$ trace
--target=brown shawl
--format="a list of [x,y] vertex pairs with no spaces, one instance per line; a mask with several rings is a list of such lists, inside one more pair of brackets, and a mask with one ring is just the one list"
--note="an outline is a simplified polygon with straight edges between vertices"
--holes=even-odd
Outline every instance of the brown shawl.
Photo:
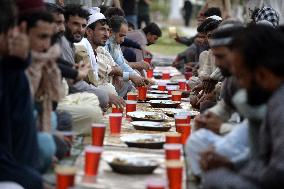
[[39,116],[39,130],[42,131],[50,132],[51,128],[51,121],[52,103],[57,102],[63,97],[64,93],[62,84],[61,73],[56,62],[57,57],[59,57],[60,53],[60,49],[58,45],[53,45],[48,51],[44,53],[32,52],[32,63],[27,70],[27,75],[29,78],[31,86],[31,90],[34,97],[36,101],[40,102],[42,106],[42,111]]

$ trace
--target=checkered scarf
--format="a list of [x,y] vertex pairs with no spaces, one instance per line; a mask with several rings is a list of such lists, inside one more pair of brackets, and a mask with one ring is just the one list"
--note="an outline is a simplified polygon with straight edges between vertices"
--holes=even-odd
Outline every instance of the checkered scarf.
[[259,10],[255,17],[255,21],[256,23],[260,23],[267,24],[267,22],[268,22],[274,26],[272,27],[277,27],[279,24],[279,15],[273,8],[269,7],[263,7],[263,8]]

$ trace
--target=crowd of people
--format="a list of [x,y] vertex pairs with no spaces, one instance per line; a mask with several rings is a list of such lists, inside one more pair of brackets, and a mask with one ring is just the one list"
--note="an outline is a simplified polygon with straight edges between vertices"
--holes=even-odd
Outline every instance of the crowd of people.
[[176,37],[177,41],[189,46],[185,51],[179,54],[172,65],[184,73],[190,72],[194,75],[189,81],[192,91],[191,95],[184,91],[183,96],[189,96],[193,107],[200,110],[201,114],[194,118],[194,131],[187,141],[185,149],[188,166],[188,175],[200,183],[201,188],[219,189],[224,188],[242,189],[247,188],[283,188],[282,178],[284,173],[283,166],[283,138],[282,134],[283,116],[283,74],[284,68],[282,51],[284,43],[283,26],[279,26],[279,13],[271,7],[263,7],[253,10],[250,24],[245,24],[232,18],[225,18],[218,7],[212,7],[207,9],[198,21],[197,35],[192,38]]
[[[68,131],[75,131],[82,134],[90,134],[90,124],[102,122],[104,113],[113,105],[124,108],[126,94],[139,86],[151,85],[153,81],[145,77],[145,71],[154,66],[144,60],[144,56],[152,56],[146,47],[155,43],[163,33],[157,24],[147,22],[143,29],[137,30],[135,24],[128,21],[134,18],[118,7],[94,7],[86,9],[79,5],[71,4],[63,6],[51,3],[44,3],[40,0],[33,1],[23,0],[3,0],[0,5],[0,105],[1,109],[0,130],[0,188],[27,188],[32,189],[53,188],[44,183],[42,176],[56,160],[62,159],[70,147],[69,142],[62,133]],[[224,16],[218,7],[207,7],[203,14],[198,17],[197,35],[192,38],[176,36],[176,40],[189,46],[186,51],[178,55],[173,65],[183,73],[191,73],[192,77],[187,81],[192,91],[183,93],[183,97],[190,97],[190,104],[201,112],[192,122],[193,134],[189,137],[185,147],[188,175],[193,176],[203,189],[282,188],[284,173],[283,159],[284,133],[283,125],[284,121],[284,59],[282,52],[284,48],[284,27],[279,25],[279,13],[270,7],[263,7],[254,11],[252,15],[252,22],[246,25],[237,20]]]
[[104,14],[100,12],[100,8],[96,7],[86,9],[79,5],[71,4],[64,7],[55,4],[38,1],[17,1],[5,0],[1,5],[1,57],[0,102],[2,109],[1,125],[0,166],[2,171],[0,181],[11,181],[19,184],[25,188],[36,189],[43,188],[43,181],[41,177],[55,161],[64,157],[69,147],[69,141],[64,138],[62,133],[72,131],[83,134],[90,134],[90,124],[102,122],[103,114],[113,105],[124,108],[126,94],[139,86],[149,85],[152,81],[145,77],[145,71],[153,66],[143,60],[144,54],[151,54],[146,50],[146,46],[154,44],[161,35],[161,30],[157,24],[150,23],[139,31],[129,27],[123,9],[111,7],[106,9]]

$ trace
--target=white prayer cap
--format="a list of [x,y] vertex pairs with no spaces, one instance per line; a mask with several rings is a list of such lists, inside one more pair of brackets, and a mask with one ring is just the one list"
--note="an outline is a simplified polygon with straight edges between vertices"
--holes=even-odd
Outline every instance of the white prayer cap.
[[93,23],[94,23],[99,20],[106,20],[106,17],[101,13],[100,12],[100,8],[96,7],[93,7],[89,9],[89,13],[91,14],[89,17],[88,24],[87,22],[87,27]]
[[222,21],[222,18],[220,16],[214,15],[212,16],[211,16],[205,19],[209,19],[210,18],[218,21]]

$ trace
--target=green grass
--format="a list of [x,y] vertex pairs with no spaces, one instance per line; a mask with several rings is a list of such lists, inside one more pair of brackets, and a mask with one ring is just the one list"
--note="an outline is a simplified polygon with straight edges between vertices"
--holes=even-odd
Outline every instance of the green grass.
[[152,45],[147,48],[148,49],[152,52],[164,55],[176,55],[186,49],[186,46],[178,43],[173,39],[169,38],[168,33],[169,32],[165,29],[163,29],[163,35],[162,37],[158,39],[157,43]]

